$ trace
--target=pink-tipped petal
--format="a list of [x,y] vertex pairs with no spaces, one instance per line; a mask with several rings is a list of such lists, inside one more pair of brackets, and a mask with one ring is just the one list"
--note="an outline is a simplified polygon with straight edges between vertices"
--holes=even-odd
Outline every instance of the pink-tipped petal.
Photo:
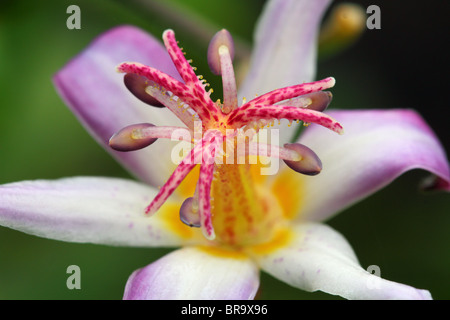
[[110,245],[154,247],[183,245],[189,241],[167,227],[167,223],[161,214],[150,219],[144,216],[142,210],[148,202],[158,191],[154,188],[129,180],[114,178],[84,177],[77,177],[54,180],[41,180],[17,182],[0,186],[0,225],[41,237],[70,242],[90,243]]
[[171,143],[159,143],[149,148],[130,153],[117,152],[111,149],[108,143],[111,136],[123,127],[135,123],[150,122],[156,125],[181,125],[181,122],[166,109],[152,108],[139,100],[128,91],[123,82],[123,75],[117,74],[116,69],[117,64],[125,60],[136,60],[159,69],[181,80],[168,54],[159,41],[141,30],[131,26],[122,26],[113,29],[101,35],[91,43],[89,47],[73,59],[69,63],[56,73],[53,80],[57,90],[66,103],[97,141],[132,173],[145,182],[155,185],[161,185],[173,169],[170,159],[170,153]]
[[[303,177],[298,181],[302,186],[302,218],[318,221],[324,220],[354,203],[361,200],[392,182],[396,178],[405,172],[414,169],[421,169],[426,170],[438,177],[440,188],[450,192],[450,173],[448,161],[444,150],[438,139],[419,114],[411,110],[365,110],[333,111],[328,113],[337,118],[345,125],[346,134],[342,136],[330,135],[319,127],[308,128],[299,140],[319,154],[323,164],[323,171],[316,177]],[[325,185],[327,192],[323,192]]]
[[125,287],[123,300],[250,300],[255,297],[259,284],[259,273],[257,268],[251,260],[241,257],[237,259],[230,257],[222,257],[210,254],[206,251],[198,248],[184,248],[173,252],[145,267],[137,270],[130,276]]
[[[295,235],[293,240],[286,246],[270,253],[255,256],[256,261],[264,271],[292,286],[311,292],[319,290],[330,294],[342,296],[347,299],[389,300],[393,299],[400,300],[431,300],[430,292],[384,279],[367,271],[360,266],[351,247],[343,236],[326,225],[310,223],[303,223],[293,228]],[[381,272],[384,267],[380,266]]]

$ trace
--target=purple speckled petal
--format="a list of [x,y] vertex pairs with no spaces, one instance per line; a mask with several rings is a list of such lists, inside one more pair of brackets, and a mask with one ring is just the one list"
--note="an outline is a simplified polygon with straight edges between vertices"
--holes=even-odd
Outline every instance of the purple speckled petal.
[[[177,246],[188,243],[188,239],[178,234],[170,228],[167,215],[158,214],[150,218],[144,216],[144,210],[147,204],[156,194],[157,190],[140,183],[128,180],[113,178],[77,177],[51,181],[47,180],[24,181],[0,186],[0,225],[41,237],[72,242],[83,242],[112,245],[157,247],[166,246]],[[175,208],[173,212],[173,219],[178,219],[178,212]]]
[[[239,101],[244,97],[251,100],[256,94],[260,95],[278,88],[290,86],[315,80],[317,52],[317,39],[320,28],[320,21],[331,0],[270,0],[266,5],[256,27],[254,39],[255,43],[249,72],[239,91]],[[289,127],[283,123],[283,129],[281,133],[281,144],[289,142],[297,128],[296,126]]]
[[179,80],[181,79],[162,43],[139,29],[129,26],[121,26],[106,32],[93,41],[89,47],[71,61],[54,76],[54,83],[59,93],[70,108],[96,140],[132,173],[142,180],[155,186],[162,184],[170,174],[174,167],[170,159],[170,149],[174,144],[170,141],[159,141],[150,147],[142,150],[128,153],[114,151],[108,145],[108,140],[114,133],[131,124],[148,122],[158,125],[183,125],[167,108],[155,108],[142,102],[128,91],[124,83],[124,75],[116,72],[117,65],[125,61],[136,61],[157,68]]
[[213,255],[199,248],[184,248],[173,252],[145,267],[137,270],[130,276],[125,287],[124,300],[244,300],[253,299],[259,286],[259,272],[255,264],[250,260],[243,257],[235,258]]
[[[256,260],[264,271],[291,285],[307,291],[322,291],[349,299],[370,299],[385,300],[389,299],[410,300],[427,300],[431,299],[430,291],[417,289],[406,285],[386,280],[365,270],[360,266],[352,249],[343,236],[328,226],[321,224],[308,223],[299,225],[294,228],[295,238],[285,247],[268,254],[257,256]],[[380,265],[381,275],[383,269]]]
[[302,200],[302,206],[299,216],[303,219],[318,221],[322,221],[389,184],[396,178],[405,172],[414,169],[424,169],[439,177],[440,181],[436,186],[450,192],[450,174],[448,161],[444,150],[438,139],[419,114],[411,110],[395,109],[393,110],[365,110],[333,111],[327,112],[344,126],[345,133],[339,136],[331,134],[319,126],[311,125],[300,138],[299,142],[306,145],[316,152],[323,164],[323,171],[315,177],[292,177],[298,179],[299,190]]

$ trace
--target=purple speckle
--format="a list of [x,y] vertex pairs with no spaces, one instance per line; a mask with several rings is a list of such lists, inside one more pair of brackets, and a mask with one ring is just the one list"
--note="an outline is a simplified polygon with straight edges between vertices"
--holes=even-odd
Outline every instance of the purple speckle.
[[284,258],[282,257],[277,258],[273,259],[273,263],[280,263],[284,261]]

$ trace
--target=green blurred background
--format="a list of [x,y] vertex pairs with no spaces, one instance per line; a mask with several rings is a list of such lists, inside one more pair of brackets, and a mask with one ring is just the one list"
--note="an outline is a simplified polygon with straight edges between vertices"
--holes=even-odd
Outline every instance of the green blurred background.
[[[209,72],[205,59],[207,43],[183,28],[177,29],[176,21],[150,10],[140,1],[111,0],[81,1],[49,0],[41,1],[3,0],[0,5],[0,183],[43,178],[48,179],[80,175],[128,177],[127,173],[94,142],[59,98],[51,82],[51,76],[71,58],[85,48],[94,37],[114,26],[125,24],[136,25],[159,37],[166,28],[175,28],[179,40],[200,71],[216,90],[222,86]],[[344,52],[319,63],[317,78],[333,75],[337,80],[332,108],[413,108],[419,110],[441,139],[448,153],[450,149],[447,93],[448,79],[447,53],[443,46],[449,41],[446,13],[450,12],[448,1],[430,0],[426,2],[376,1],[353,1],[365,7],[374,3],[381,8],[381,30],[366,30],[361,40]],[[422,194],[417,189],[418,182],[428,174],[414,170],[404,175],[386,188],[330,220],[329,224],[345,235],[355,250],[363,267],[378,265],[384,278],[430,290],[435,299],[450,299],[450,267],[450,203],[448,195],[442,193]],[[0,227],[0,299],[121,299],[125,283],[132,271],[148,264],[171,250],[164,249],[120,248],[86,244],[73,244],[39,238]],[[210,33],[225,27],[251,46],[253,28],[265,0],[188,0],[165,0],[166,5],[179,4],[204,20]],[[339,299],[323,293],[308,293],[292,288],[263,273],[259,299]],[[76,3],[81,9],[81,30],[67,30],[66,25],[66,7]],[[81,267],[81,290],[68,290],[66,286],[66,268],[73,264]]]

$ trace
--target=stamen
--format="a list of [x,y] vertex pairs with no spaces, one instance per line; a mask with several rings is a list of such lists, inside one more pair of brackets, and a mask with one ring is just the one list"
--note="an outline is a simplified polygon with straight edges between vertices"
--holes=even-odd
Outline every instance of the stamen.
[[232,60],[230,52],[227,46],[223,45],[218,48],[221,67],[221,72],[222,76],[224,101],[222,111],[226,114],[238,107],[236,83]]
[[202,164],[200,168],[200,173],[198,183],[198,199],[200,221],[203,234],[207,239],[212,240],[215,238],[214,228],[212,224],[211,209],[211,186],[213,178],[216,154],[216,151],[221,142],[221,134],[214,130],[210,130],[205,135],[205,137],[202,141]]
[[308,108],[306,109],[315,110],[321,112],[325,111],[327,107],[328,107],[332,100],[332,93],[327,91],[320,91],[312,93],[303,95],[299,97],[291,99],[287,102],[285,104],[290,106]]
[[222,45],[228,48],[231,62],[234,57],[234,43],[231,34],[227,30],[223,29],[221,31],[217,32],[211,40],[209,44],[207,54],[208,64],[212,72],[217,75],[221,75],[222,73],[221,59],[220,58],[219,49]]
[[135,133],[147,130],[155,126],[153,124],[147,123],[143,123],[141,124],[136,124],[128,126],[122,129],[116,133],[110,138],[109,143],[110,147],[117,151],[121,151],[125,152],[138,150],[146,147],[150,145],[156,141],[158,138],[150,135],[145,136],[141,136]]
[[[288,161],[300,161],[302,158],[300,154],[295,150],[289,148],[285,148],[275,145],[256,142],[250,142],[247,149],[248,155],[255,156],[264,156],[277,158],[282,159]],[[238,155],[242,156],[241,154]]]
[[244,106],[240,107],[229,114],[228,124],[237,127],[241,127],[253,121],[256,121],[262,119],[276,119],[299,120],[306,122],[316,123],[340,134],[343,134],[343,128],[341,124],[331,117],[321,112],[304,108],[299,108],[291,106],[277,105],[272,105],[268,106],[264,105],[254,105],[249,103]]
[[[218,117],[217,113],[220,111],[204,90],[200,83],[195,87],[186,85],[166,74],[154,68],[137,63],[130,62],[126,62],[119,65],[117,68],[118,72],[132,73],[144,76],[150,80],[152,80],[167,91],[170,91],[181,99],[193,109],[205,123],[205,125],[213,118],[217,121]],[[201,93],[199,93],[198,87],[201,87]]]
[[291,150],[297,152],[301,159],[296,161],[290,160],[284,160],[285,164],[293,170],[300,173],[307,175],[312,175],[310,176],[316,175],[320,173],[322,169],[322,165],[321,161],[317,155],[309,148],[301,144],[297,143],[293,143],[289,144],[285,144],[284,147]]
[[[164,185],[160,189],[158,193],[153,200],[147,207],[145,210],[145,215],[152,215],[159,209],[178,186],[195,166],[200,163],[202,164],[201,169],[206,165],[204,164],[214,166],[214,159],[211,160],[210,155],[208,152],[212,142],[219,143],[216,138],[217,132],[216,130],[208,130],[205,134],[202,140],[194,146],[189,155],[184,158]],[[210,219],[210,213],[207,209],[209,208],[204,204],[204,208],[200,208],[200,216],[202,219],[202,227],[205,226],[207,231],[207,235],[205,234],[208,238],[214,235],[211,224],[209,227]],[[201,198],[202,192],[204,199],[209,199],[209,194],[205,195],[205,189],[201,192],[199,187],[199,198]],[[205,176],[208,178],[203,180],[205,182],[202,186],[203,188],[208,187],[208,182],[209,176]],[[213,147],[214,151],[217,147],[214,143]],[[205,218],[209,214],[209,220]],[[199,200],[199,204],[202,205],[201,200]],[[202,177],[201,172],[199,177]],[[212,178],[212,172],[211,174],[211,180]],[[210,181],[209,183],[209,189],[210,187]],[[202,212],[204,216],[202,217]]]
[[205,91],[191,66],[182,53],[182,50],[178,46],[175,37],[174,31],[169,29],[163,33],[163,40],[169,54],[174,64],[180,75],[185,82],[188,87],[193,91],[195,97],[203,102],[209,112],[213,118],[217,121],[220,111],[210,99]]
[[193,125],[192,117],[185,114],[181,108],[185,104],[179,97],[168,92],[164,93],[159,86],[148,86],[145,90],[146,93],[158,99],[170,110],[189,128],[192,129]]
[[154,126],[152,127],[144,128],[132,131],[132,138],[137,139],[156,138],[160,139],[162,138],[174,140],[185,141],[190,142],[191,131],[185,128],[173,126]]
[[[337,121],[322,112],[331,101],[331,93],[321,91],[331,87],[336,83],[333,78],[278,89],[260,96],[246,103],[245,97],[242,106],[238,107],[234,70],[232,64],[234,49],[231,35],[225,30],[218,32],[211,42],[208,51],[208,62],[213,72],[222,76],[224,97],[222,101],[213,102],[210,97],[213,90],[205,91],[209,85],[202,75],[197,76],[191,60],[186,60],[183,50],[178,46],[173,30],[168,30],[163,33],[164,44],[183,81],[174,78],[154,68],[137,63],[122,63],[116,68],[125,74],[124,81],[128,89],[142,101],[154,104],[153,99],[165,106],[184,122],[187,128],[171,127],[156,127],[151,124],[137,124],[126,127],[111,137],[110,144],[113,149],[124,151],[136,150],[147,146],[160,138],[178,139],[192,143],[193,147],[180,163],[149,205],[145,209],[145,215],[153,215],[165,202],[196,165],[200,164],[199,177],[194,195],[183,202],[179,212],[181,221],[191,227],[200,227],[204,236],[209,240],[215,239],[217,233],[217,242],[237,246],[246,243],[256,243],[268,241],[282,213],[276,208],[272,210],[270,203],[255,185],[249,167],[257,157],[249,157],[245,166],[240,165],[240,157],[257,156],[272,157],[284,160],[287,166],[298,172],[308,175],[317,175],[322,169],[321,161],[312,150],[298,143],[287,144],[283,147],[253,141],[261,128],[273,126],[283,118],[290,122],[302,120],[304,124],[315,123],[342,134],[343,128]],[[232,160],[233,166],[222,165]]]
[[124,83],[128,90],[136,97],[143,102],[147,104],[151,105],[155,107],[165,107],[162,103],[155,98],[148,94],[145,90],[146,87],[149,86],[149,80],[145,77],[130,73],[124,76]]
[[197,227],[197,228],[201,226],[199,213],[198,208],[198,202],[193,198],[195,197],[188,197],[183,203],[180,209],[180,220],[187,225],[191,227]]
[[150,216],[154,214],[164,203],[168,198],[175,190],[178,186],[195,166],[198,161],[198,159],[201,154],[202,144],[198,143],[191,151],[182,161],[177,167],[165,184],[161,187],[158,193],[153,200],[147,207],[145,210],[145,214]]
[[297,97],[314,92],[321,91],[333,87],[335,84],[335,80],[332,76],[321,80],[309,83],[305,83],[297,85],[274,90],[258,97],[250,101],[243,106],[242,107],[249,105],[272,105],[281,101]]

